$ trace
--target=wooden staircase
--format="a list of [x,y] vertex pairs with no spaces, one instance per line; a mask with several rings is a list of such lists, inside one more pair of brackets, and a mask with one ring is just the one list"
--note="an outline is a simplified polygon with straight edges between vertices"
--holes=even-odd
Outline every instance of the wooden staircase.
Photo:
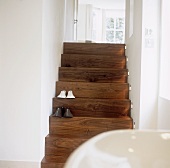
[[[69,107],[69,108],[74,116],[73,118],[58,118],[51,116],[49,117],[50,125],[49,135],[45,138],[45,156],[41,164],[41,168],[62,168],[68,157],[78,146],[90,138],[100,133],[111,130],[124,129],[133,129],[133,122],[130,113],[131,102],[129,99],[129,84],[127,83],[128,71],[126,68],[125,45],[123,44],[109,44],[87,43],[64,43],[64,50],[61,59],[61,66],[59,69],[59,80],[56,84],[56,96],[53,100],[53,114],[57,107]],[[57,98],[62,89],[67,91],[72,90],[76,98],[74,99],[61,99]]]

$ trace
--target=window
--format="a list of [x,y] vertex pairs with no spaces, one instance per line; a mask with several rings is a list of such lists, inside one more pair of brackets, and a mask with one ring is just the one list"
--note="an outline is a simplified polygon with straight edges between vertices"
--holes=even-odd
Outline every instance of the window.
[[125,29],[125,19],[124,17],[114,16],[114,11],[111,11],[107,12],[106,10],[105,26],[106,24],[105,28],[106,36],[105,34],[105,39],[107,42],[118,43],[124,43]]
[[124,10],[104,10],[97,8],[93,8],[93,17],[92,36],[92,40],[96,41],[100,41],[112,43],[124,43],[125,29],[125,23]]

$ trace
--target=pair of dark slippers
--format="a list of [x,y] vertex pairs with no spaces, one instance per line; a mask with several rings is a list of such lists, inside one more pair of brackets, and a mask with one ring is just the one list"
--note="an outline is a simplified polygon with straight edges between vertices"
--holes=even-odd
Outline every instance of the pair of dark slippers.
[[72,118],[73,116],[69,108],[59,107],[58,107],[53,115],[55,117],[64,118],[62,117],[67,118]]

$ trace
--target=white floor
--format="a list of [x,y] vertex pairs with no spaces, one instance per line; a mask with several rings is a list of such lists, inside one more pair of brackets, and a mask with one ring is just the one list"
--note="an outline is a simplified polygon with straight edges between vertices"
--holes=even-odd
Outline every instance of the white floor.
[[0,168],[40,168],[40,163],[35,162],[31,162],[17,161],[0,161]]

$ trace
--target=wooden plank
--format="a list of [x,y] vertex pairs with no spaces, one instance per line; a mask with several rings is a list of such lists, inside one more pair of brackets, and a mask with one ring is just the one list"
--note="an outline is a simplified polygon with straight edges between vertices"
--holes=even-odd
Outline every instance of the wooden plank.
[[42,161],[41,164],[41,168],[63,168],[64,166],[64,164],[69,156],[62,156],[64,157],[60,156],[50,155],[49,156],[45,156]]
[[109,83],[113,82],[116,83],[127,83],[128,70],[126,69],[121,69],[103,68],[82,68],[64,67],[60,67],[59,70],[59,81],[79,82],[92,82]]
[[78,138],[72,138],[74,137],[66,138],[62,138],[58,136],[54,135],[49,135],[46,137],[45,150],[45,154],[48,155],[52,155],[59,156],[68,154],[68,155],[70,154],[78,147],[88,139]]
[[56,163],[55,161],[53,162],[49,162],[51,161],[47,162],[48,161],[44,162],[43,159],[41,163],[41,168],[64,168],[64,163]]
[[61,66],[64,67],[89,67],[96,68],[94,67],[101,68],[110,68],[121,69],[125,69],[126,67],[126,57],[124,56],[116,56],[98,55],[92,55],[74,54],[62,54],[61,59]]
[[83,82],[65,82],[59,81],[57,82],[56,83],[56,96],[59,95],[62,90],[66,90],[67,91],[72,90],[75,97],[78,98],[93,98],[114,99],[128,99],[129,97],[129,84],[125,83],[97,83],[93,82],[89,83]]
[[74,116],[93,117],[117,117],[126,116],[130,115],[130,104],[131,104],[130,100],[126,99],[117,100],[111,99],[96,99],[82,98],[68,99],[64,99],[54,98],[53,101],[53,112],[55,112],[56,108],[59,107],[65,107],[69,108]]
[[67,137],[71,136],[71,138],[74,134],[74,138],[90,138],[100,133],[107,131],[121,129],[131,129],[133,128],[132,124],[133,122],[131,118],[130,117],[114,118],[98,118],[84,117],[64,118],[58,118],[50,116],[50,134],[55,134],[59,136]]
[[50,135],[46,137],[45,156],[41,163],[41,168],[63,168],[67,158],[69,157],[70,153],[86,140],[94,136],[107,131],[121,129],[133,129],[133,121],[130,116],[130,102],[128,93],[129,89],[129,85],[127,83],[128,70],[126,69],[125,45],[123,44],[76,43],[75,43],[64,43],[64,53],[61,58],[61,67],[59,69],[59,82],[56,82],[56,95],[58,95],[62,89],[67,91],[72,90],[76,98],[74,99],[63,99],[53,98],[53,114],[57,107],[66,107],[70,109],[74,116],[73,118],[59,118],[50,116],[50,122],[49,129]]
[[117,44],[101,43],[77,43],[69,42],[65,42],[64,44],[63,53],[66,54],[79,54],[100,55],[109,55],[124,56],[125,54],[125,44]]

